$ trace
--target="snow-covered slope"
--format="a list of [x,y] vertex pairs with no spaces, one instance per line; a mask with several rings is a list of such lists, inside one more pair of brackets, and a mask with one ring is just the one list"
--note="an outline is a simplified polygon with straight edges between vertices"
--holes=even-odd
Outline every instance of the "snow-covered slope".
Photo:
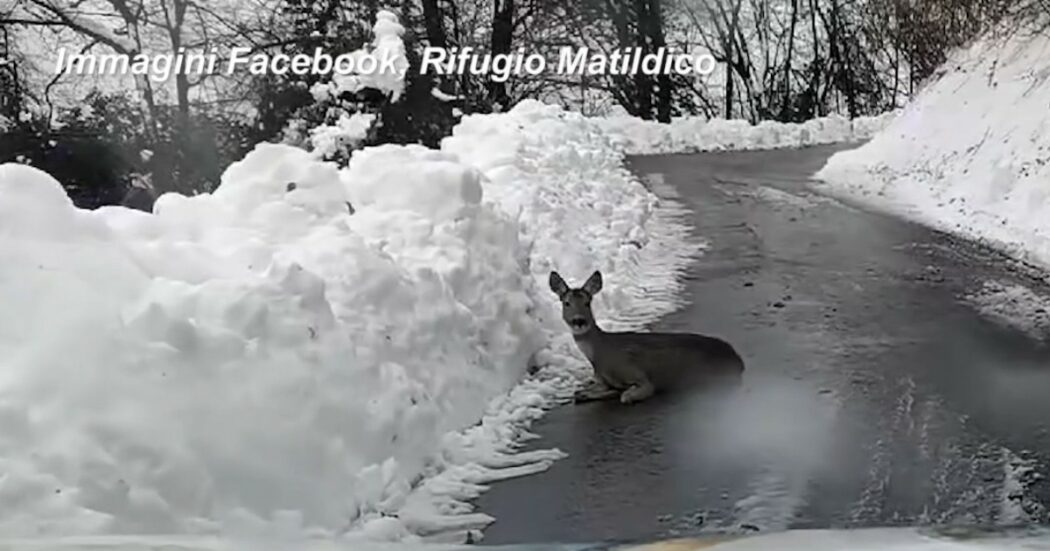
[[986,241],[1024,259],[1050,266],[1050,36],[1043,32],[1005,32],[1001,29],[955,53],[942,69],[943,75],[920,92],[897,119],[863,147],[835,155],[817,176],[826,182],[826,189],[915,219],[938,228]]
[[[634,326],[672,307],[684,228],[657,208],[659,202],[621,167],[620,154],[590,119],[528,101],[505,115],[468,117],[439,152],[416,146],[383,146],[359,151],[344,171],[292,146],[263,145],[227,170],[214,194],[161,196],[152,215],[121,208],[76,210],[57,182],[34,168],[10,164],[0,168],[0,536],[145,533],[235,534],[271,537],[342,536],[390,539],[479,526],[490,520],[464,504],[486,481],[544,469],[559,452],[512,453],[528,422],[573,387],[583,366],[553,308],[556,299],[545,287],[547,271],[555,267],[576,281],[600,267],[608,277],[596,312],[609,322],[628,311]],[[537,376],[518,385],[530,363],[541,368]]]

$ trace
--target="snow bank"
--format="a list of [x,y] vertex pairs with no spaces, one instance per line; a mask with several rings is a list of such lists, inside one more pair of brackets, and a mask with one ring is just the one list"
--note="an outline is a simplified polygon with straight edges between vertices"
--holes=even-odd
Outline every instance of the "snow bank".
[[[197,532],[231,527],[333,530],[405,493],[444,433],[480,419],[486,399],[513,385],[541,340],[527,309],[531,307],[515,223],[480,205],[480,174],[443,154],[412,147],[383,147],[369,153],[397,156],[397,173],[371,170],[367,158],[342,173],[293,147],[262,145],[228,169],[214,195],[160,197],[153,216],[119,208],[90,212],[75,209],[55,180],[32,168],[5,164],[0,173],[0,247],[6,260],[0,268],[0,345],[4,360],[0,405],[0,526],[0,533]],[[415,206],[376,192],[384,188],[399,196],[427,193],[429,201]],[[347,200],[356,201],[357,214],[349,216]]]
[[983,314],[1005,326],[1019,329],[1034,340],[1050,339],[1050,298],[1043,296],[1026,286],[1004,281],[987,281],[977,290],[965,296],[964,299]]
[[[654,549],[679,549],[683,551],[713,550],[718,551],[762,551],[773,549],[780,551],[1015,551],[1045,550],[1049,531],[1045,528],[1029,527],[994,531],[991,527],[972,528],[962,527],[906,527],[900,528],[824,529],[803,529],[774,532],[741,534],[723,533],[616,546],[620,551],[650,551]],[[276,541],[221,539],[191,536],[96,536],[58,539],[39,539],[3,542],[5,551],[97,551],[101,549],[118,549],[122,551],[156,551],[162,549],[185,551],[285,551],[293,548],[297,551],[419,551],[420,546],[411,544],[354,542],[349,544],[324,540]],[[541,546],[533,544],[505,545],[493,548],[502,551],[581,551],[611,548],[608,542],[559,543],[545,542]],[[425,547],[426,551],[472,551],[478,549],[475,545],[438,544]]]
[[835,155],[817,175],[831,192],[855,198],[941,229],[988,242],[1022,259],[1050,266],[1050,113],[1047,102],[1050,90],[1050,37],[1044,32],[1004,34],[998,31],[957,52],[945,63],[941,77],[922,90],[895,121],[863,147]]
[[[488,524],[493,519],[482,513],[471,514],[465,501],[479,496],[488,482],[542,471],[563,454],[555,449],[520,453],[519,444],[531,437],[527,426],[549,407],[571,395],[581,378],[591,374],[560,317],[560,304],[547,285],[550,270],[556,269],[577,285],[598,268],[605,274],[604,288],[594,302],[595,314],[605,328],[636,329],[679,306],[680,275],[700,250],[688,247],[690,229],[681,220],[681,206],[660,201],[623,168],[621,152],[593,119],[534,101],[523,101],[507,113],[467,116],[441,144],[441,149],[484,173],[482,203],[518,222],[519,242],[523,244],[534,298],[532,315],[545,334],[545,345],[530,359],[537,372],[505,394],[494,397],[479,424],[446,436],[442,453],[449,467],[419,484],[399,512],[399,519],[417,533],[468,530]],[[426,202],[429,198],[416,196],[415,201]]]
[[603,290],[596,298],[596,315],[612,327],[634,327],[675,307],[674,292],[678,290],[677,277],[687,262],[699,251],[681,252],[676,249],[686,238],[686,228],[676,220],[676,206],[663,202],[648,191],[623,167],[623,152],[599,119],[593,119],[530,99],[520,103],[507,114],[466,116],[443,143],[441,148],[480,168],[489,178],[485,193],[502,211],[522,222],[522,240],[531,245],[531,269],[546,298],[556,302],[546,286],[550,269],[556,269],[577,285],[598,268],[605,274]]
[[[688,260],[680,245],[685,231],[620,165],[620,154],[592,120],[529,101],[506,114],[468,117],[438,152],[418,146],[384,146],[358,151],[344,170],[291,146],[263,144],[228,169],[215,193],[189,197],[168,193],[157,200],[153,214],[118,208],[77,210],[54,179],[30,166],[0,165],[0,512],[0,535],[29,537],[80,534],[215,534],[269,538],[338,537],[395,540],[481,526],[491,520],[464,504],[490,480],[544,470],[561,452],[517,453],[516,442],[528,436],[526,425],[573,388],[584,369],[544,283],[552,266],[577,282],[598,267],[606,271],[607,286],[596,306],[600,318],[632,327],[674,306],[675,276]],[[519,384],[529,364],[539,373]]]
[[668,124],[645,120],[626,115],[609,116],[597,119],[604,130],[612,136],[615,142],[629,154],[683,153],[718,150],[744,150],[794,147],[843,142],[861,141],[870,137],[890,122],[897,113],[889,112],[878,116],[850,119],[836,115],[814,119],[801,123],[784,123],[765,121],[755,125],[743,120],[706,119],[701,117],[684,117],[675,119]]

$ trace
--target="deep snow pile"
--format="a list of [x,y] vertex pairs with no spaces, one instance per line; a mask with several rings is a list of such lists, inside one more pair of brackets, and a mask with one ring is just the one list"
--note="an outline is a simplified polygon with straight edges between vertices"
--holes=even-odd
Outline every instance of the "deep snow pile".
[[942,76],[919,93],[895,121],[860,149],[836,154],[818,174],[831,192],[844,194],[939,228],[986,241],[1018,257],[1050,266],[1050,52],[1050,37],[1044,32],[996,32],[957,52],[945,63]]
[[743,120],[706,119],[701,117],[679,117],[666,124],[621,114],[599,118],[599,122],[623,150],[630,154],[684,153],[717,150],[744,150],[782,148],[865,140],[887,125],[897,113],[889,112],[878,116],[850,119],[837,115],[813,119],[802,123],[783,123],[766,120],[755,125]]
[[[380,148],[370,153],[397,155],[396,171],[374,171],[366,158],[342,174],[294,147],[263,145],[227,171],[216,193],[189,198],[169,194],[158,199],[154,216],[120,208],[93,212],[77,211],[55,181],[34,169],[6,164],[0,177],[2,240],[0,348],[4,359],[0,404],[0,533],[194,532],[228,528],[336,529],[403,492],[439,444],[441,434],[477,420],[484,411],[485,399],[507,389],[521,373],[541,337],[527,311],[530,305],[515,224],[478,204],[482,195],[478,173],[441,154],[417,148]],[[347,199],[358,211],[349,217]]]
[[[603,320],[631,311],[630,326],[673,307],[677,273],[689,259],[678,247],[686,229],[657,210],[658,201],[620,167],[620,155],[592,120],[529,101],[506,114],[468,117],[439,152],[416,146],[384,146],[358,151],[345,171],[291,146],[262,145],[226,171],[216,192],[192,197],[164,194],[151,214],[120,208],[78,211],[52,177],[30,167],[0,165],[0,501],[0,535],[155,533],[245,534],[266,537],[339,536],[396,539],[486,523],[461,500],[476,495],[485,481],[544,469],[559,452],[514,453],[514,443],[543,408],[572,389],[583,366],[554,311],[555,298],[544,286],[548,269],[555,266],[575,282],[597,267],[606,271],[607,286],[595,308]],[[518,385],[529,363],[541,368],[538,376]]]

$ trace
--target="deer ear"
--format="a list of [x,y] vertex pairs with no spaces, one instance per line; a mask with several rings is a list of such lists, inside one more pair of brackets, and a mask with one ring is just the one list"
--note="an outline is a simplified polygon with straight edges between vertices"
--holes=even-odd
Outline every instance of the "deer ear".
[[569,291],[569,287],[562,277],[555,271],[551,271],[549,278],[549,285],[551,290],[560,297]]
[[588,279],[583,286],[583,290],[587,291],[591,295],[597,294],[602,288],[602,276],[600,271],[595,271]]

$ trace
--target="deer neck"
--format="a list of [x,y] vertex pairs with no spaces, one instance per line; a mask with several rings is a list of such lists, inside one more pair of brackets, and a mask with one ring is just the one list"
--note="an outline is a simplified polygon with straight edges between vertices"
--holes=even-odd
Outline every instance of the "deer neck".
[[580,334],[573,334],[574,340],[581,352],[593,363],[595,359],[595,351],[599,340],[604,333],[594,322],[591,327],[587,332]]

